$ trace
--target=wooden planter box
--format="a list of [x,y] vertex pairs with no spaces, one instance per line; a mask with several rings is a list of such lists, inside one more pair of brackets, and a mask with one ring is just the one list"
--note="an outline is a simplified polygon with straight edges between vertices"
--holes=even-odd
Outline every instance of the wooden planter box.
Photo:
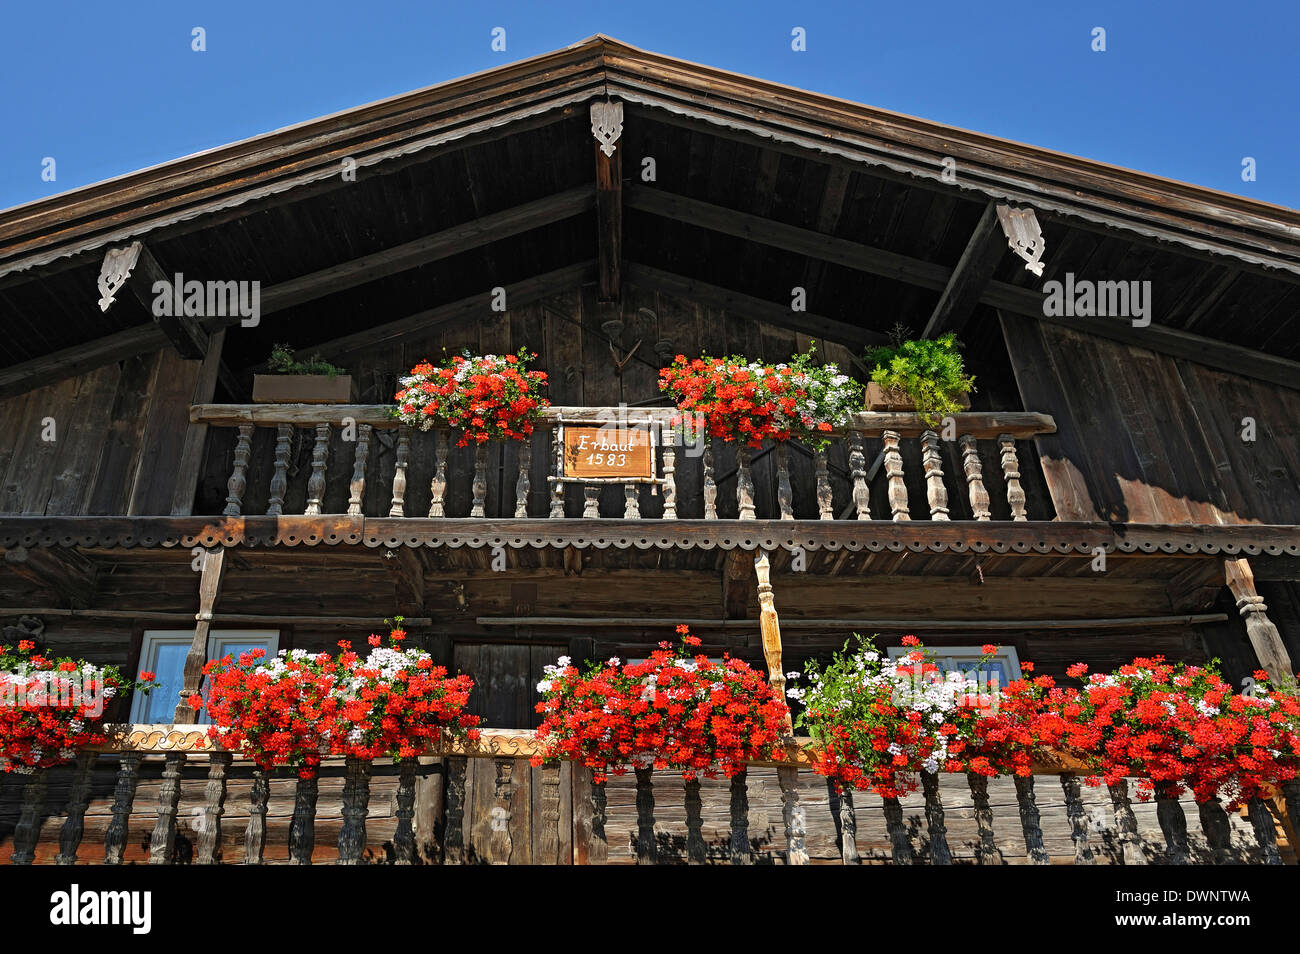
[[[915,411],[916,407],[909,395],[900,389],[886,389],[875,382],[867,382],[865,405],[867,411]],[[969,410],[970,406],[969,394],[962,394],[956,400],[964,410]]]
[[254,376],[252,399],[256,403],[315,404],[348,404],[353,402],[352,376],[348,375],[300,375],[258,374]]

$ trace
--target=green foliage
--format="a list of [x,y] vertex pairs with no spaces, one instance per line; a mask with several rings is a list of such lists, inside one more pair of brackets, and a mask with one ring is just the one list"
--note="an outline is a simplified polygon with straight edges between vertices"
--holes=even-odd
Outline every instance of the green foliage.
[[319,354],[314,354],[303,360],[295,360],[294,350],[286,344],[278,344],[273,346],[268,363],[269,370],[277,374],[300,375],[327,375],[332,378],[347,372],[323,359]]
[[936,426],[944,415],[955,413],[962,410],[957,398],[974,390],[974,377],[965,373],[962,359],[954,333],[946,333],[935,339],[920,339],[904,340],[907,329],[899,325],[892,332],[893,344],[867,350],[867,362],[873,365],[872,380],[883,388],[901,390],[909,396],[928,425]]

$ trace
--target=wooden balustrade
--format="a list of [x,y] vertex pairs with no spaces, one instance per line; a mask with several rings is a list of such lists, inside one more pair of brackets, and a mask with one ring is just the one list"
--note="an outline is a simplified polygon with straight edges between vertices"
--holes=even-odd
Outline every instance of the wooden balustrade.
[[[460,433],[440,428],[422,432],[398,423],[383,406],[239,405],[195,405],[191,420],[237,430],[223,514],[234,517],[248,514],[250,472],[266,481],[266,516],[283,516],[292,475],[307,469],[304,514],[326,514],[327,500],[346,501],[339,509],[351,516],[409,517],[407,499],[412,468],[418,466],[428,483],[428,517],[566,517],[566,487],[577,482],[583,489],[581,510],[571,515],[591,519],[604,515],[637,521],[645,516],[639,489],[647,482],[662,502],[661,519],[718,519],[720,493],[734,500],[737,519],[837,519],[834,502],[838,493],[850,504],[837,516],[860,519],[992,519],[992,493],[998,493],[1000,518],[1024,522],[1028,513],[1016,441],[1056,430],[1051,416],[1033,413],[962,413],[953,416],[940,431],[927,427],[916,414],[869,412],[855,414],[849,427],[826,435],[844,454],[791,442],[757,448],[734,444],[726,452],[736,465],[723,471],[719,442],[705,439],[682,445],[669,423],[676,412],[665,408],[552,407],[538,421],[536,441],[548,442],[548,505],[532,500],[534,447],[532,441],[519,442],[513,472],[501,474],[499,500],[489,500],[489,473],[509,459],[491,444],[475,445],[471,467],[456,452]],[[562,425],[618,422],[650,427],[658,437],[656,474],[648,479],[593,478],[583,483],[563,473]],[[256,428],[276,429],[274,458],[255,466],[251,459]],[[351,463],[346,496],[327,485],[340,442]],[[600,491],[611,485],[622,487],[622,502],[612,514]],[[367,482],[381,472],[388,484],[383,495],[366,494]],[[878,482],[881,509],[871,513],[872,487]],[[295,435],[304,456],[310,446],[310,462],[296,460]],[[691,495],[684,500],[680,491],[689,474]]]
[[[199,726],[114,726],[108,744],[81,752],[73,765],[55,863],[65,865],[88,861],[83,835],[96,759],[118,760],[110,820],[103,838],[104,863],[121,864],[141,773],[142,759],[163,761],[148,849],[151,865],[187,860],[202,864],[221,864],[222,826],[232,776],[251,778],[244,835],[244,864],[264,864],[269,777],[237,753],[198,743],[204,732]],[[539,743],[525,730],[484,730],[479,741],[449,740],[432,752],[447,759],[441,862],[448,864],[475,862],[509,864],[515,855],[514,794]],[[685,846],[670,852],[690,865],[709,861],[701,780],[675,781],[640,768],[635,773],[635,818],[627,835],[637,864],[664,862],[665,845]],[[879,799],[892,863],[949,865],[954,861],[938,774],[921,774],[922,813],[907,815],[899,798]],[[1076,865],[1097,863],[1081,796],[1079,770],[1061,771],[1071,764],[1056,759],[1035,767],[1035,775],[1013,778],[1025,862],[1048,865],[1035,780],[1051,774],[1059,778]],[[1140,839],[1126,780],[1109,786],[1120,862],[1147,865],[1152,854],[1162,863],[1192,863],[1186,814],[1177,799],[1157,797],[1155,816],[1165,841],[1164,850]],[[776,856],[786,864],[809,864],[806,809],[800,786],[811,778],[807,740],[799,740],[784,761],[755,763],[775,770],[785,843]],[[336,864],[354,865],[376,860],[367,850],[367,818],[371,810],[372,764],[350,757],[343,762]],[[603,864],[609,857],[606,787],[575,767],[574,832],[573,858]],[[391,851],[378,857],[403,865],[418,863],[414,807],[419,774],[441,769],[411,757],[398,763]],[[14,864],[34,863],[43,821],[60,808],[47,803],[51,769],[28,775],[13,836],[11,859]],[[553,863],[568,836],[561,837],[561,768],[544,765],[533,798],[540,808],[528,829],[545,863]],[[737,865],[755,861],[750,819],[752,792],[750,773],[740,771],[727,784],[730,832],[717,842],[723,858]],[[312,864],[320,787],[315,777],[296,780],[287,847],[290,864]],[[860,812],[853,793],[828,783],[831,819],[842,864],[859,864]],[[986,778],[971,774],[968,778],[978,836],[974,858],[983,865],[1004,861],[995,839]],[[197,846],[191,858],[178,851],[178,808],[184,774],[206,764],[206,773],[190,772],[192,783],[202,782],[202,808],[194,810]],[[1228,817],[1216,799],[1199,806],[1201,829],[1216,864],[1231,861],[1234,851]],[[1246,808],[1261,862],[1282,864],[1271,806],[1256,798]],[[466,792],[469,759],[490,759],[494,772],[487,795],[475,795],[474,803],[490,813],[483,821],[469,816]],[[684,808],[684,839],[666,838],[655,815],[661,799]],[[1294,785],[1273,807],[1285,813],[1296,793]],[[578,799],[578,782],[586,786],[587,798]]]

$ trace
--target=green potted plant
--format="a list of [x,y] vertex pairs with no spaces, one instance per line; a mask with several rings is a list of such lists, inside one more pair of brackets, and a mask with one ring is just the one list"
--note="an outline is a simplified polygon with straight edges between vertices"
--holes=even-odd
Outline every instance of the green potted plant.
[[254,375],[253,400],[258,403],[345,404],[353,401],[352,377],[341,369],[324,360],[317,354],[304,359],[296,359],[292,348],[284,344],[278,344],[273,347],[267,364],[269,373]]
[[968,394],[974,390],[974,377],[966,374],[955,335],[950,332],[933,339],[906,339],[907,329],[897,325],[892,334],[893,344],[868,349],[866,362],[873,367],[866,397],[867,410],[915,410],[931,426],[938,424],[942,417],[971,407]]

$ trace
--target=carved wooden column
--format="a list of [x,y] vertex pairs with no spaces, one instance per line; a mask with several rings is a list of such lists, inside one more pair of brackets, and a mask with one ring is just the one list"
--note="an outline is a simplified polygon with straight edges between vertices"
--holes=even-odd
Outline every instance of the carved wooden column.
[[639,495],[639,489],[640,485],[634,482],[629,482],[624,485],[625,505],[624,518],[631,520],[640,520]]
[[1014,438],[1009,434],[1003,434],[998,437],[1001,454],[1001,464],[1006,485],[1007,498],[1013,521],[1026,521],[1025,495],[1020,483],[1019,463]]
[[599,497],[601,490],[601,485],[591,484],[586,484],[583,486],[584,494],[584,502],[583,517],[586,519],[595,519],[599,518]]
[[84,832],[84,817],[91,798],[94,763],[97,757],[96,752],[80,751],[76,757],[64,824],[60,831],[60,851],[56,858],[56,865],[72,865],[76,863],[79,846]]
[[938,783],[937,773],[922,772],[921,777],[925,806],[925,813],[930,845],[930,860],[932,865],[952,865],[951,852],[946,837],[945,815]]
[[676,468],[676,451],[672,431],[668,429],[661,446],[663,462],[663,482],[661,486],[663,497],[663,519],[678,519],[677,502],[677,491],[675,474]]
[[1224,561],[1226,582],[1235,600],[1238,609],[1245,622],[1247,633],[1261,668],[1268,672],[1273,678],[1284,675],[1289,676],[1294,674],[1292,662],[1277,628],[1267,615],[1267,606],[1256,590],[1253,572],[1246,558],[1229,558]]
[[737,469],[737,496],[738,518],[744,520],[753,520],[756,516],[754,496],[754,486],[752,474],[752,450],[749,445],[743,442],[738,442],[736,447]]
[[252,772],[252,783],[250,797],[249,819],[245,834],[244,864],[257,865],[262,864],[266,829],[265,820],[268,808],[269,794],[268,780],[265,770],[255,767]]
[[494,760],[495,773],[494,802],[491,812],[491,832],[489,840],[489,854],[493,864],[500,865],[509,865],[513,850],[511,825],[513,821],[512,802],[514,791],[514,758],[499,758]]
[[288,485],[287,475],[293,430],[293,424],[282,423],[277,426],[277,438],[273,474],[270,483],[267,516],[279,517],[283,515],[283,504]]
[[1232,864],[1236,863],[1231,854],[1231,832],[1229,820],[1217,796],[1197,806],[1203,832],[1210,848],[1216,865]]
[[793,495],[788,464],[788,446],[786,442],[780,442],[777,446],[778,468],[778,485],[777,496],[781,520],[792,520],[794,516],[792,502]]
[[1276,839],[1275,822],[1264,799],[1253,798],[1247,803],[1248,815],[1260,847],[1264,865],[1281,865],[1282,861]]
[[809,858],[806,848],[806,823],[804,806],[800,802],[798,786],[798,767],[793,765],[779,765],[777,771],[782,797],[782,811],[787,849],[786,854],[786,863],[792,865],[809,865]]
[[654,828],[654,801],[652,777],[653,767],[635,768],[636,785],[637,838],[636,843],[637,864],[658,864],[657,845]]
[[852,495],[858,520],[870,520],[870,494],[866,476],[867,468],[863,446],[863,437],[860,431],[849,431],[850,450],[849,455],[849,462],[852,480]]
[[1166,841],[1166,864],[1175,865],[1189,865],[1189,854],[1186,819],[1185,814],[1177,798],[1165,795],[1159,795],[1156,806],[1158,822]]
[[851,787],[827,779],[828,798],[831,814],[835,820],[842,863],[846,865],[856,865],[861,863],[861,857],[856,845],[856,818]]
[[398,786],[395,797],[396,805],[395,815],[397,820],[393,840],[395,865],[414,865],[416,858],[415,834],[413,822],[415,811],[417,758],[409,757],[401,759],[399,766]]
[[463,756],[454,756],[447,759],[447,772],[444,863],[450,865],[465,864],[464,814],[466,789],[467,758]]
[[1080,785],[1078,777],[1069,773],[1060,775],[1060,781],[1063,789],[1068,819],[1071,827],[1071,835],[1075,850],[1075,865],[1092,865],[1096,862],[1088,841],[1088,822],[1082,802]]
[[150,865],[171,864],[175,845],[177,812],[180,800],[182,771],[187,758],[185,752],[166,752],[158,799],[157,820],[151,836],[149,861]]
[[234,757],[231,752],[213,751],[209,755],[209,770],[205,790],[205,802],[202,825],[199,835],[196,864],[220,864],[222,850],[222,820],[227,792],[227,776]]
[[136,752],[121,753],[118,772],[115,783],[112,817],[105,834],[105,865],[121,865],[128,832],[129,819],[138,782],[138,775],[141,758]]
[[893,520],[898,521],[910,520],[908,497],[904,476],[903,460],[899,448],[900,434],[895,431],[883,431],[882,438],[884,449],[884,464],[888,485],[888,496]]
[[730,860],[733,865],[745,865],[753,863],[752,849],[750,844],[748,831],[749,825],[747,787],[747,773],[742,771],[731,777],[729,791],[730,831],[729,846]]
[[607,795],[605,781],[592,781],[590,788],[590,797],[592,813],[591,820],[591,835],[588,855],[589,865],[603,865],[607,863],[608,851],[608,843],[606,830],[607,814]]
[[318,779],[315,774],[308,778],[299,777],[296,784],[294,808],[289,833],[290,864],[299,865],[311,865],[315,831],[314,825],[318,791]]
[[520,519],[528,517],[528,505],[531,488],[531,454],[532,436],[528,435],[518,443],[518,475],[516,485],[516,497],[515,518]]
[[704,442],[704,520],[718,520],[718,485],[713,476],[713,441],[707,438],[701,437]]
[[327,423],[321,423],[316,426],[312,458],[312,469],[307,485],[307,501],[304,515],[321,515],[326,485],[325,473],[328,457],[331,426]]
[[443,435],[437,428],[429,432],[435,455],[435,469],[430,484],[430,506],[427,517],[434,518],[445,518],[444,501],[447,483],[446,472],[446,459],[452,436],[450,431]]
[[223,580],[225,548],[218,546],[204,551],[199,587],[199,609],[195,616],[196,622],[194,636],[186,657],[183,674],[183,687],[174,712],[173,721],[177,724],[192,725],[197,723],[197,712],[189,703],[189,697],[198,694],[202,684],[203,670],[207,660],[208,640],[214,616],[215,603],[219,597]]
[[1126,779],[1121,779],[1114,784],[1108,786],[1121,845],[1123,864],[1128,865],[1146,865],[1147,861],[1142,851],[1137,833],[1137,825],[1128,794],[1128,788]]
[[1033,777],[1014,776],[1014,781],[1023,834],[1026,846],[1027,858],[1031,864],[1040,865],[1050,864],[1050,860],[1044,846],[1039,813],[1036,803]]
[[13,833],[13,851],[10,858],[14,865],[30,865],[34,862],[36,844],[39,838],[41,815],[47,790],[48,779],[45,769],[35,769],[28,777],[24,787],[19,817]]
[[366,819],[368,815],[369,787],[372,765],[369,760],[350,756],[345,759],[345,773],[341,812],[343,820],[338,838],[338,865],[356,865],[361,863],[366,845]]
[[687,829],[686,850],[688,865],[701,865],[705,863],[707,856],[706,848],[702,833],[702,800],[700,794],[700,783],[698,777],[684,781],[684,802]]
[[362,516],[366,478],[365,478],[372,427],[368,424],[358,424],[357,429],[357,436],[352,477],[349,486],[349,503],[347,513],[352,516]]
[[478,443],[475,449],[475,467],[472,488],[473,495],[470,517],[475,518],[485,518],[485,509],[487,489],[487,465],[488,447],[487,443]]
[[976,847],[977,860],[980,865],[1001,865],[1005,861],[994,839],[993,817],[987,790],[987,777],[974,773],[967,773],[968,783],[972,795],[973,809],[979,835],[979,842]]
[[926,430],[922,435],[922,458],[924,475],[927,489],[927,498],[932,520],[949,520],[949,513],[947,491],[943,482],[942,460],[938,434],[932,430]]
[[963,471],[968,485],[968,495],[973,518],[978,521],[989,521],[991,516],[989,508],[990,498],[983,481],[982,464],[978,452],[976,439],[970,435],[962,435],[959,440],[962,454]]
[[407,485],[407,470],[409,461],[410,445],[410,429],[406,424],[399,425],[395,456],[395,467],[392,485],[392,495],[388,517],[404,518],[405,496]]
[[554,460],[554,481],[551,486],[550,518],[563,518],[565,514],[565,485],[560,480],[564,473],[564,446],[559,426],[551,428],[552,453]]
[[552,762],[544,764],[541,769],[542,792],[541,805],[541,828],[538,844],[539,863],[547,865],[555,865],[559,862],[560,842],[560,793],[561,771],[560,765]]
[[897,797],[884,797],[882,800],[887,832],[891,842],[891,863],[897,865],[911,865],[913,861],[913,850],[903,818],[901,803]]
[[826,451],[824,448],[815,452],[816,497],[818,504],[819,520],[830,520],[834,519],[832,488],[830,483]]
[[254,429],[254,425],[240,425],[238,429],[239,434],[234,453],[234,461],[232,473],[228,481],[228,494],[223,515],[236,518],[241,515],[242,499],[247,487],[247,470],[250,457],[251,439]]

